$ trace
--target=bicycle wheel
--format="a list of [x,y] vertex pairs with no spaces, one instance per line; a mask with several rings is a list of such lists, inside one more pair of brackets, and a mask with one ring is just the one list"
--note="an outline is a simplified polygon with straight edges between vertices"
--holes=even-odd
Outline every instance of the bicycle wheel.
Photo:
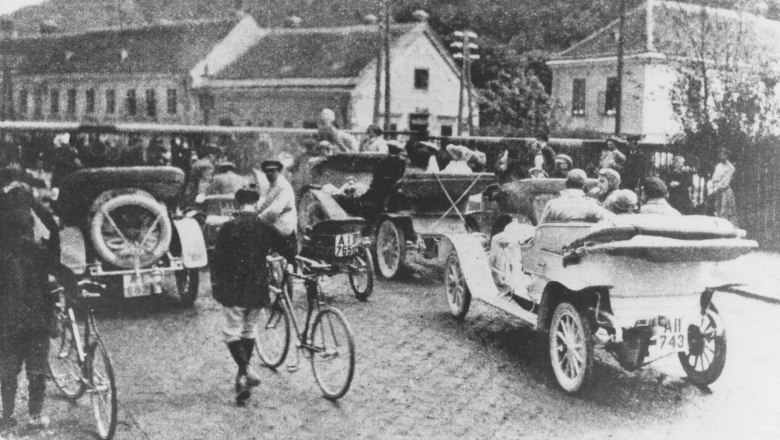
[[281,300],[274,302],[271,306],[261,309],[257,335],[255,347],[257,354],[264,366],[274,370],[284,362],[288,353],[291,331],[288,311],[282,304]]
[[312,367],[315,378],[326,397],[330,399],[337,399],[343,396],[348,390],[354,375],[355,361],[355,352],[353,336],[349,325],[341,312],[337,309],[329,307],[322,310],[316,315],[312,329],[310,346]]
[[48,368],[51,379],[64,396],[70,399],[75,400],[81,397],[86,389],[86,385],[82,379],[82,370],[80,364],[74,331],[71,322],[61,314],[58,317],[59,335],[55,338],[50,339],[50,344],[48,360]]
[[91,398],[97,427],[97,433],[100,439],[108,440],[114,437],[117,423],[117,396],[114,370],[108,353],[101,340],[97,338],[92,347],[89,368],[89,381]]

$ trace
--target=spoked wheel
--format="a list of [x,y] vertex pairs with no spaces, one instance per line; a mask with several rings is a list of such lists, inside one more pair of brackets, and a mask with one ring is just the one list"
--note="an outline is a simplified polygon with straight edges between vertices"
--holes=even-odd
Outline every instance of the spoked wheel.
[[700,325],[690,325],[688,331],[689,351],[678,353],[679,360],[689,379],[694,383],[700,386],[706,386],[717,380],[724,369],[727,351],[727,342],[725,328],[723,321],[715,307],[711,305],[703,316],[702,314]]
[[198,269],[185,269],[175,272],[177,290],[180,304],[185,307],[192,307],[197,299],[199,284],[199,273]]
[[311,360],[314,376],[325,396],[330,399],[337,399],[343,396],[349,389],[354,374],[355,362],[355,350],[352,332],[346,320],[341,312],[334,308],[326,308],[319,312],[316,317],[311,332],[311,343],[312,353]]
[[460,263],[457,255],[453,251],[448,258],[445,267],[444,275],[445,279],[444,282],[445,294],[451,314],[461,320],[467,313],[469,309],[471,300],[471,293],[465,281]]
[[114,372],[110,358],[101,340],[98,339],[94,346],[89,365],[89,391],[96,421],[97,433],[100,439],[105,440],[113,438],[117,423],[117,396]]
[[399,228],[390,220],[384,220],[380,225],[377,232],[376,243],[377,265],[382,276],[389,279],[395,277],[399,273],[405,260],[405,248],[406,244],[403,230]]
[[50,376],[55,385],[62,393],[66,397],[74,400],[80,398],[85,391],[86,386],[82,379],[81,369],[78,357],[78,352],[73,331],[69,321],[64,319],[60,315],[58,324],[60,327],[58,336],[50,340],[49,356],[48,361],[48,368]]
[[556,307],[549,330],[549,347],[552,366],[556,378],[560,386],[569,393],[574,393],[580,390],[586,382],[592,371],[593,357],[593,344],[590,324],[576,309],[571,303],[563,302]]
[[284,362],[288,353],[291,333],[290,322],[287,309],[281,305],[281,301],[275,301],[268,307],[261,308],[258,329],[255,347],[257,354],[264,366],[274,370]]
[[374,286],[374,264],[369,249],[365,246],[360,246],[357,253],[353,259],[349,272],[349,278],[351,286],[356,298],[361,301],[365,301],[372,294]]

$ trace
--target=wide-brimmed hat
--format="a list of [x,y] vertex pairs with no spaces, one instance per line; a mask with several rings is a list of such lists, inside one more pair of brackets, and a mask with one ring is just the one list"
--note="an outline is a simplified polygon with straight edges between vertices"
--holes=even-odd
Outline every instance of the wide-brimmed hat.
[[399,141],[395,140],[388,140],[386,143],[388,147],[388,150],[389,154],[394,154],[392,155],[399,154],[405,150],[401,143]]
[[571,168],[573,165],[573,161],[571,157],[569,155],[565,154],[559,154],[555,156],[555,161],[558,162],[564,162],[568,164],[568,168]]
[[259,200],[260,196],[257,190],[257,185],[252,184],[241,188],[235,193],[235,199],[237,203],[241,205],[250,204],[256,204]]
[[280,161],[276,160],[266,160],[262,162],[260,167],[263,172],[266,172],[273,169],[280,171],[283,169],[283,165]]
[[610,183],[610,187],[614,188],[618,188],[620,186],[621,180],[620,174],[616,170],[609,168],[603,168],[598,172],[598,176],[602,176],[606,178]]
[[615,191],[613,202],[613,208],[614,212],[619,213],[623,213],[632,212],[636,207],[638,202],[638,198],[636,194],[632,190],[626,189],[621,189]]
[[578,188],[583,188],[587,180],[587,176],[584,170],[578,168],[570,170],[566,178],[567,187]]
[[221,161],[215,165],[215,169],[219,172],[225,172],[236,169],[236,165],[232,162],[228,161]]
[[446,150],[454,160],[468,160],[472,155],[472,151],[466,147],[462,145],[456,145],[450,144],[446,146]]
[[426,149],[433,151],[438,151],[439,147],[435,143],[427,141],[421,141],[417,143]]

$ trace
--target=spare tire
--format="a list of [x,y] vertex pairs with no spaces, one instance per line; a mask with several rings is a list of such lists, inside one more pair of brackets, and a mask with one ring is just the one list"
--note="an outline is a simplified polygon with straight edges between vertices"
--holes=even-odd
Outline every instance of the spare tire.
[[151,265],[167,252],[173,235],[172,225],[165,206],[157,201],[147,192],[136,189],[105,190],[95,201],[91,209],[88,222],[91,241],[96,252],[104,261],[120,268],[129,269],[141,268]]

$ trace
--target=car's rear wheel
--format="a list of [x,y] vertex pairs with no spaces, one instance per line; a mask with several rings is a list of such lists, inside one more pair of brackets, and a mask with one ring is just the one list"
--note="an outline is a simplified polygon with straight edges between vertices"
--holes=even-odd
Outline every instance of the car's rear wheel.
[[586,383],[592,372],[594,349],[590,324],[584,317],[571,303],[562,302],[555,309],[549,330],[549,350],[553,371],[558,383],[566,392],[573,393],[578,392]]
[[380,274],[385,278],[391,279],[398,275],[402,268],[405,260],[405,236],[403,230],[390,220],[383,220],[377,231],[376,238],[376,253],[377,257],[376,261]]
[[446,262],[444,274],[444,282],[445,294],[450,311],[452,315],[459,319],[463,319],[468,312],[471,301],[471,294],[465,280],[458,256],[454,251],[448,257]]

